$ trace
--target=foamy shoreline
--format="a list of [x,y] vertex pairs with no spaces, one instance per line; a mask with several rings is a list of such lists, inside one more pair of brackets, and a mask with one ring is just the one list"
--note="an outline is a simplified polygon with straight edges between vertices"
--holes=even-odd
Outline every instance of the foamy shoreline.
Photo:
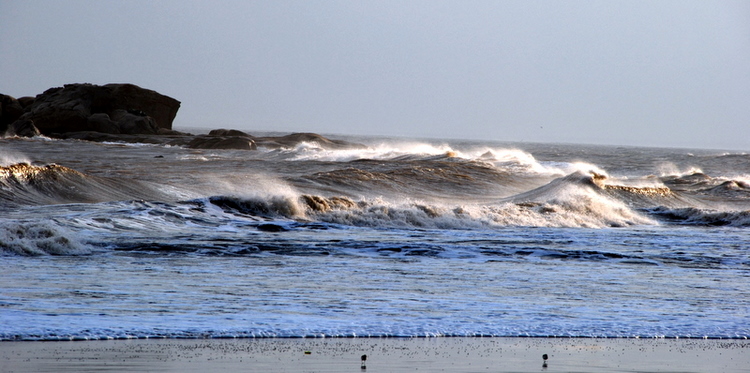
[[[428,371],[463,372],[487,371],[496,372],[540,371],[561,372],[647,372],[668,371],[695,372],[746,372],[750,366],[750,340],[677,339],[519,338],[319,338],[205,339],[147,339],[67,342],[0,342],[0,372],[51,371],[61,372],[96,371],[147,371],[174,372],[197,371],[350,372],[359,370],[373,372]],[[366,368],[362,368],[361,356],[367,354]],[[546,366],[542,357],[547,354]]]

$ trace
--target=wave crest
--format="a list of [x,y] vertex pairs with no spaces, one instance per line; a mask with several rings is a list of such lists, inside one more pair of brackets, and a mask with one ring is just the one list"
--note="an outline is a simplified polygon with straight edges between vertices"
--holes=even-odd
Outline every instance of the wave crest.
[[0,166],[0,205],[15,206],[24,204],[33,205],[61,204],[66,203],[90,203],[134,199],[147,199],[170,198],[164,193],[160,192],[158,187],[152,186],[148,183],[131,180],[122,180],[90,176],[64,166],[53,164],[42,166],[37,166],[26,163],[18,163],[7,166]]
[[[635,211],[621,201],[605,193],[605,189],[595,182],[592,175],[577,173],[556,180],[533,191],[491,203],[430,202],[419,200],[403,200],[393,201],[381,197],[363,198],[356,201],[346,197],[326,197],[318,195],[280,196],[247,198],[220,196],[210,198],[210,202],[229,212],[262,217],[300,219],[346,225],[376,227],[410,227],[452,229],[482,228],[508,226],[569,227],[588,227],[595,228],[658,223]],[[636,192],[649,193],[649,189],[633,188]],[[627,188],[621,188],[624,192],[632,191]]]
[[750,210],[746,211],[722,211],[696,208],[692,207],[672,209],[665,207],[658,207],[649,211],[654,215],[669,222],[687,225],[714,226],[750,227]]

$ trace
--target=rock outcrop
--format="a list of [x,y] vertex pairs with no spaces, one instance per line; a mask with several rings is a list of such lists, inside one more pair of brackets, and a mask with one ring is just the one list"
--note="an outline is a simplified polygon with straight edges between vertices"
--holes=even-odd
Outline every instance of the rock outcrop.
[[234,149],[255,150],[257,147],[253,139],[247,136],[218,136],[204,135],[202,136],[196,136],[185,145],[189,148],[200,149]]
[[40,131],[36,128],[31,120],[25,119],[19,119],[10,124],[6,129],[4,135],[5,136],[32,137],[41,135]]
[[24,114],[24,109],[20,102],[15,98],[8,95],[0,94],[0,135],[4,134],[7,130],[8,126],[20,118]]
[[141,88],[132,84],[109,84],[102,86],[90,84],[67,84],[62,87],[52,88],[35,97],[23,97],[19,99],[0,94],[0,136],[12,136],[33,137],[41,134],[62,139],[73,139],[102,142],[146,143],[179,146],[196,149],[233,149],[254,150],[260,147],[269,149],[292,148],[301,143],[314,143],[325,149],[363,148],[363,145],[340,140],[333,140],[314,133],[296,133],[284,136],[256,137],[241,131],[229,129],[216,129],[205,135],[193,135],[172,130],[172,123],[180,106],[180,102],[151,90]]
[[109,84],[102,86],[90,84],[69,84],[62,87],[49,89],[32,100],[25,99],[27,106],[18,120],[30,120],[42,134],[49,135],[85,131],[93,131],[114,134],[156,134],[161,129],[171,130],[173,121],[181,103],[173,98],[130,84]]
[[303,142],[314,142],[326,149],[359,149],[367,147],[361,144],[339,140],[332,140],[317,134],[303,133],[296,133],[284,136],[272,137],[256,137],[237,130],[212,130],[208,135],[195,135],[173,131],[155,135],[147,134],[114,134],[91,131],[71,132],[57,136],[63,139],[74,139],[101,142],[114,142],[160,144],[174,146],[181,146],[196,149],[233,149],[254,150],[261,146],[268,149],[292,148]]
[[211,136],[237,136],[252,137],[252,136],[242,131],[230,129],[214,129],[216,130],[211,130],[208,135]]

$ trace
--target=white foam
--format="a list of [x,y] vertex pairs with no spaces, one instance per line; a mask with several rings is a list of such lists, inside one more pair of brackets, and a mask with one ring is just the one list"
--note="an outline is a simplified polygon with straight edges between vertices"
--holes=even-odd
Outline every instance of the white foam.
[[476,147],[461,149],[445,144],[438,145],[416,142],[383,143],[363,149],[344,149],[334,150],[322,148],[316,143],[308,143],[302,142],[292,149],[274,150],[289,157],[292,161],[305,161],[348,162],[361,159],[384,160],[392,160],[410,156],[420,158],[428,157],[443,156],[487,163],[497,168],[520,173],[529,173],[546,176],[563,176],[579,171],[589,174],[594,173],[607,176],[607,172],[595,165],[583,162],[540,162],[530,153],[519,149],[509,148]]
[[29,157],[23,154],[9,150],[2,150],[0,153],[0,167],[5,167],[16,164],[23,163],[31,164],[32,162]]
[[750,184],[750,174],[736,174],[734,175],[722,176],[714,178],[717,180],[724,181],[730,181],[739,182],[747,184]]
[[284,149],[280,151],[293,156],[290,160],[311,160],[335,162],[346,162],[361,159],[365,159],[386,160],[408,155],[425,156],[432,156],[445,154],[454,151],[450,146],[446,145],[437,146],[423,143],[410,143],[388,144],[384,143],[366,148],[362,149],[326,149],[313,142],[304,142],[297,144],[293,149]]
[[271,175],[256,173],[257,174],[235,175],[229,177],[218,175],[202,175],[203,180],[202,184],[211,186],[200,191],[205,196],[230,196],[241,199],[267,201],[272,205],[278,207],[295,217],[304,218],[304,208],[300,205],[299,198],[301,194],[295,188],[285,181],[277,177]]
[[594,170],[602,175],[607,173],[593,165],[584,163],[571,163],[539,162],[528,152],[513,148],[502,148],[476,147],[465,149],[456,148],[446,144],[439,145],[415,142],[382,143],[362,149],[326,149],[313,142],[311,143],[303,142],[292,148],[273,151],[279,154],[288,155],[290,160],[300,161],[311,160],[333,162],[347,162],[360,159],[391,160],[410,156],[421,157],[445,156],[485,162],[500,168],[523,172],[530,172],[538,174],[562,176],[579,170],[584,171]]
[[83,255],[92,253],[92,247],[81,242],[74,233],[60,226],[52,221],[31,221],[27,222],[5,221],[0,223],[0,252],[7,254],[24,255]]
[[657,170],[661,177],[671,176],[675,176],[679,177],[686,176],[704,172],[698,167],[687,167],[681,168],[674,164],[675,163],[666,162],[659,165]]
[[333,223],[358,226],[381,227],[410,227],[452,229],[463,229],[512,226],[547,227],[575,227],[598,228],[618,226],[647,225],[657,225],[657,222],[634,211],[623,203],[582,188],[572,188],[560,191],[546,199],[525,203],[504,202],[490,205],[482,204],[457,205],[421,203],[417,201],[395,203],[377,199],[365,202],[363,207],[358,206],[350,209],[335,209],[331,211],[319,212],[308,211],[307,216],[312,219]]

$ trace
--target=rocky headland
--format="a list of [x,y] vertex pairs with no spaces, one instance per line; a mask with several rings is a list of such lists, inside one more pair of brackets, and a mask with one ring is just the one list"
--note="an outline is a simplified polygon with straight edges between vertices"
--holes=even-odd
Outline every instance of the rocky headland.
[[359,144],[329,139],[315,133],[297,133],[276,137],[257,137],[238,130],[222,129],[213,130],[208,135],[197,135],[173,130],[172,125],[181,104],[178,100],[132,84],[109,84],[101,86],[86,83],[66,85],[49,89],[35,97],[22,97],[17,99],[8,95],[0,94],[0,135],[8,136],[30,137],[42,135],[54,138],[106,142],[143,143],[160,144],[200,149],[240,149],[253,150],[259,147],[271,148],[292,147],[302,142],[314,142],[323,148],[334,149],[364,147]]

